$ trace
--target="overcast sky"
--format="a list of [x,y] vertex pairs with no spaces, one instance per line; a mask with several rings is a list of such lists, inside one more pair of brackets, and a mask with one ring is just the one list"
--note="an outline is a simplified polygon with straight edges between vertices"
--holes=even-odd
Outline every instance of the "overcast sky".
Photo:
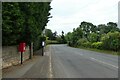
[[77,28],[83,20],[84,21],[90,22],[96,25],[101,24],[105,24],[109,22],[118,22],[118,4],[119,0],[53,0],[51,3],[51,7],[53,8],[50,12],[53,17],[53,19],[52,17],[47,25],[47,28],[52,30],[53,32],[56,31],[57,31],[58,35],[59,33],[60,35],[62,30],[66,33],[73,30],[73,28]]

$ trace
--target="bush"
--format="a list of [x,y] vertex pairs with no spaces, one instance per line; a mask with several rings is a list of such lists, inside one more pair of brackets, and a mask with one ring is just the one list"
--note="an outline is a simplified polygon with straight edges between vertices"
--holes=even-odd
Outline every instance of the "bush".
[[120,50],[120,33],[118,32],[110,32],[106,34],[101,37],[101,41],[103,42],[103,48],[105,49],[117,51]]
[[95,42],[93,43],[92,43],[91,47],[94,48],[98,49],[102,49],[103,47],[103,43],[101,42]]
[[87,39],[82,39],[84,38],[80,39],[77,41],[77,46],[88,47],[86,48],[91,47],[91,42],[87,41]]
[[61,44],[57,41],[51,40],[47,40],[46,43],[49,44]]
[[89,48],[91,47],[91,43],[87,41],[88,42],[82,43],[83,48],[84,47]]
[[120,50],[120,39],[116,39],[112,41],[110,45],[110,49],[116,51]]
[[97,42],[99,38],[97,33],[90,33],[88,37],[88,40],[93,43],[93,42]]
[[83,46],[83,44],[87,42],[87,39],[82,39],[84,38],[80,39],[77,41],[77,45],[79,46]]

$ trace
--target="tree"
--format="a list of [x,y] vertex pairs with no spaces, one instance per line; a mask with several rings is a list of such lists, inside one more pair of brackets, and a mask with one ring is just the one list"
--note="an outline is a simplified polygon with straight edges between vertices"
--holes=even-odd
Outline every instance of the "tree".
[[89,33],[93,33],[92,32],[96,33],[97,29],[98,28],[94,25],[92,23],[83,21],[82,23],[81,21],[81,24],[79,26],[83,32],[83,37],[88,38]]
[[104,34],[101,38],[102,43],[103,41],[103,45],[104,49],[112,50],[117,51],[120,49],[120,32],[116,32],[118,31],[114,32],[110,32],[106,34]]
[[99,40],[99,35],[96,33],[90,33],[88,36],[88,41],[93,42],[91,43],[96,42]]
[[52,40],[53,38],[53,34],[51,30],[50,29],[46,29],[46,32],[45,33],[48,38],[48,40]]
[[2,42],[3,40],[3,45],[16,45],[23,41],[27,43],[27,45],[30,45],[31,42],[34,42],[34,48],[35,50],[38,49],[38,45],[39,47],[42,39],[40,39],[42,36],[42,32],[45,28],[45,27],[47,24],[49,20],[48,20],[50,15],[49,11],[52,9],[50,5],[51,2],[44,2],[46,3],[42,2],[38,3],[34,2],[20,2],[22,3],[16,2],[6,2],[2,4],[2,11],[3,21],[2,25],[4,26],[2,26],[3,30],[2,28],[3,35]]
[[57,32],[56,30],[53,34],[53,40],[56,40],[57,36]]
[[2,18],[3,16],[2,20],[3,18],[2,23],[2,42],[3,40],[2,45],[9,45],[14,44],[12,45],[16,44],[20,37],[20,33],[22,30],[23,23],[25,22],[24,18],[21,14],[20,8],[19,7],[19,3],[10,3],[6,2],[2,4]]
[[106,24],[108,25],[102,24],[98,25],[98,30],[100,34],[107,34],[108,32],[112,32],[119,31],[120,33],[120,29],[118,27],[117,29],[117,24],[113,22],[109,22],[109,23]]
[[45,33],[48,38],[48,40],[56,40],[57,36],[57,32],[56,30],[53,34],[52,30],[48,29],[47,28]]
[[64,36],[64,32],[62,30],[61,40],[62,38],[62,43],[66,43],[65,37]]
[[73,33],[69,32],[65,35],[65,39],[70,42],[71,40],[72,42],[72,34]]
[[99,25],[98,26],[98,30],[100,35],[103,34],[105,34],[109,32],[109,30],[108,30],[106,25],[105,24],[101,24]]
[[101,49],[113,50],[116,51],[120,50],[120,29],[118,28],[116,23],[112,22],[107,23],[107,25],[105,24],[100,24],[97,26],[93,25],[92,23],[83,21],[79,26],[79,27],[73,29],[73,32],[68,32],[65,37],[67,41],[69,46],[73,46],[76,47],[80,46],[85,47]]
[[119,31],[120,33],[120,29],[118,28],[117,27],[117,23],[111,22],[107,23],[107,24],[109,31],[110,32]]

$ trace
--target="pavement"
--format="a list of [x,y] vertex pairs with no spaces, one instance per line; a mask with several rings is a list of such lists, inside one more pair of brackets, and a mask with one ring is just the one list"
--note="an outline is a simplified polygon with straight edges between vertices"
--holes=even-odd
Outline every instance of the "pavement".
[[14,66],[10,68],[3,70],[3,78],[118,78],[118,56],[101,53],[87,50],[75,48],[69,47],[66,45],[48,45],[45,51],[45,56],[35,55],[33,59],[31,60],[26,61],[23,65]]
[[3,69],[2,73],[2,77],[5,78],[49,78],[49,73],[50,75],[49,70],[49,54],[46,52],[48,51],[47,48],[44,56],[41,56],[41,51],[38,51],[37,54],[35,54],[33,58],[30,60],[26,61],[21,65],[20,63],[19,65],[10,67],[6,69]]

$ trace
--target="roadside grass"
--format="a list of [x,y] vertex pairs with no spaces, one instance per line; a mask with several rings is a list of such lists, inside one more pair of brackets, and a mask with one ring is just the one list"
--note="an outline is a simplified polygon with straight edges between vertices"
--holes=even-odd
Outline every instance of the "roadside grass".
[[47,44],[60,44],[58,41],[54,40],[47,40],[47,42],[46,40]]
[[94,51],[98,52],[103,53],[114,55],[119,55],[120,57],[120,51],[117,52],[108,50],[103,50],[92,48],[79,47],[75,47],[78,48],[87,50]]

